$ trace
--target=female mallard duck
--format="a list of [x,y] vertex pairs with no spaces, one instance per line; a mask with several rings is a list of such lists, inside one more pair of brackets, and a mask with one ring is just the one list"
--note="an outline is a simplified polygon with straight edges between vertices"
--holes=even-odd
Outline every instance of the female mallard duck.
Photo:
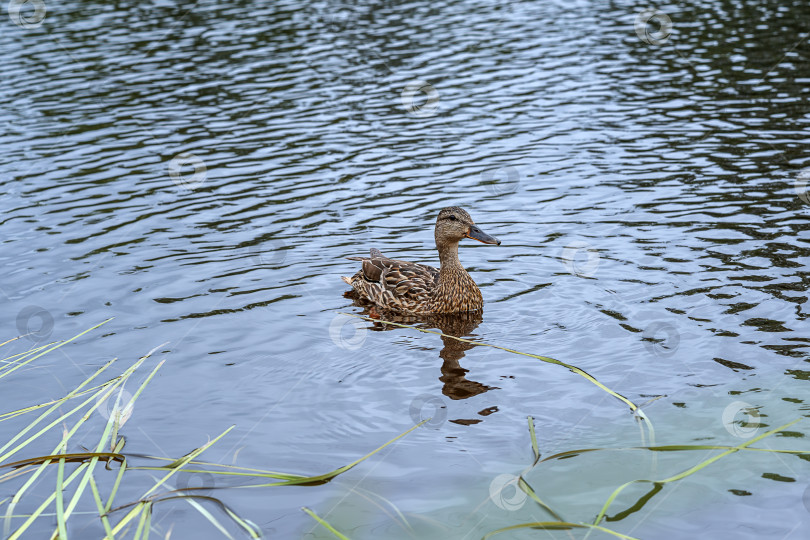
[[437,313],[452,313],[482,310],[483,298],[479,289],[460,261],[458,255],[458,244],[464,238],[472,238],[486,244],[500,245],[500,241],[480,230],[466,211],[458,207],[448,207],[441,210],[437,218],[434,234],[440,261],[440,269],[421,264],[387,258],[377,249],[372,248],[370,258],[350,256],[349,260],[362,260],[362,267],[352,278],[342,277],[361,297],[384,309],[402,313],[422,314]]

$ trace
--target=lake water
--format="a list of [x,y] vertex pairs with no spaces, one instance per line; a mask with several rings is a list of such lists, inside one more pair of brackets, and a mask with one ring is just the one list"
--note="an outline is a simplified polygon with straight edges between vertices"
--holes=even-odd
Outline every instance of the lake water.
[[[213,490],[214,494],[272,538],[333,538],[299,507],[308,506],[350,538],[476,538],[501,527],[552,518],[508,481],[523,472],[541,499],[570,521],[591,522],[615,487],[634,479],[663,480],[720,452],[599,451],[534,466],[526,417],[533,416],[542,457],[575,449],[687,444],[736,445],[809,413],[808,263],[810,259],[810,47],[807,2],[701,1],[644,13],[644,3],[571,0],[538,2],[174,2],[147,2],[33,2],[1,21],[0,158],[2,340],[33,331],[3,350],[15,353],[42,342],[68,338],[112,316],[115,320],[1,381],[3,412],[62,396],[113,356],[124,366],[165,342],[145,367],[167,360],[123,427],[128,452],[178,458],[235,424],[235,429],[202,456],[208,461],[303,474],[320,474],[351,462],[428,417],[427,424],[324,486]],[[636,538],[805,538],[810,527],[810,462],[794,455],[739,450],[637,504],[650,485],[629,486],[611,506],[605,526]],[[358,263],[344,259],[377,246],[390,256],[439,265],[432,236],[436,213],[449,204],[461,206],[502,246],[462,243],[460,255],[486,299],[483,318],[445,327],[446,332],[575,364],[641,407],[655,429],[652,440],[623,403],[564,367],[407,328],[381,326],[340,314],[365,312],[342,294]],[[217,530],[183,500],[157,504],[152,524],[156,538],[219,538]],[[809,451],[807,419],[752,446]],[[100,537],[103,532],[91,500],[71,529],[75,537]],[[134,501],[153,480],[134,473],[118,499]],[[524,530],[498,538],[571,538],[567,533]],[[53,530],[53,518],[43,518],[31,532],[36,539]],[[15,431],[0,423],[0,443]],[[14,492],[0,483],[0,502]],[[216,488],[239,485],[216,477]],[[146,369],[126,388],[133,393]]]

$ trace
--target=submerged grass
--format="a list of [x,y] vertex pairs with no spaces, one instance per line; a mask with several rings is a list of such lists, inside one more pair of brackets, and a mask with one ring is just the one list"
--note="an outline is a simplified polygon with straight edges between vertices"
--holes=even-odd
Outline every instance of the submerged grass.
[[[799,422],[799,418],[764,433],[736,446],[694,445],[679,445],[651,447],[637,447],[621,449],[607,448],[591,448],[564,452],[540,459],[534,427],[533,418],[529,416],[528,421],[532,448],[535,454],[535,459],[529,470],[544,462],[569,458],[583,453],[603,451],[628,450],[647,450],[657,452],[663,452],[705,450],[724,450],[723,452],[699,463],[682,472],[660,480],[637,479],[625,483],[615,489],[602,506],[593,522],[571,522],[563,520],[549,505],[538,498],[534,490],[525,479],[522,473],[517,485],[544,510],[557,520],[556,521],[532,522],[513,525],[492,531],[484,536],[482,540],[486,540],[499,534],[522,529],[555,530],[568,530],[576,528],[588,529],[588,534],[596,530],[624,539],[639,540],[600,525],[606,518],[607,511],[621,492],[626,488],[634,484],[643,483],[653,484],[653,490],[645,494],[630,507],[616,515],[623,517],[640,509],[667,484],[681,480],[702,470],[713,463],[733,453],[744,450],[800,455],[810,455],[810,450],[784,450],[761,448],[750,448],[750,446]],[[611,521],[618,521],[617,517]]]
[[[106,539],[111,540],[125,536],[145,540],[152,530],[152,517],[157,503],[179,499],[187,503],[227,538],[233,538],[220,518],[225,515],[231,524],[251,538],[260,538],[261,530],[257,525],[239,515],[216,497],[195,493],[199,488],[170,489],[167,483],[177,474],[203,473],[253,482],[231,488],[265,487],[289,485],[320,485],[349,470],[420,426],[421,422],[350,464],[326,473],[309,476],[198,461],[199,456],[227,435],[235,426],[229,427],[212,440],[177,459],[161,458],[123,452],[126,442],[119,432],[131,413],[133,405],[163,365],[162,360],[147,375],[127,403],[121,403],[123,387],[161,345],[149,352],[119,374],[100,384],[94,383],[114,365],[116,359],[107,362],[74,389],[58,399],[0,414],[0,423],[40,411],[36,417],[0,445],[0,482],[22,481],[12,496],[0,500],[3,539],[14,540],[31,531],[35,523],[45,517],[55,517],[56,523],[50,539],[68,539],[68,524],[73,516],[91,513],[98,516]],[[109,319],[67,340],[39,346],[0,360],[0,380],[49,353],[107,323]],[[78,445],[74,438],[96,411],[110,399],[115,399],[115,404],[93,448],[82,452],[67,452],[70,445]],[[133,501],[115,506],[115,499],[122,487],[138,471],[163,472],[150,487]],[[50,474],[55,487],[31,513],[17,514],[15,510],[23,500],[42,498],[41,483]],[[46,454],[11,459],[54,435],[61,434],[55,448]],[[303,510],[340,538],[346,538],[308,509]],[[146,461],[145,465],[133,467],[128,463],[135,459]],[[102,479],[113,486],[106,492],[100,488]],[[36,483],[38,487],[35,497],[31,490]],[[219,511],[219,518],[207,506]],[[13,339],[0,344],[7,346]]]
[[[425,420],[351,463],[323,474],[304,475],[208,462],[198,459],[202,454],[226,436],[235,426],[229,427],[212,440],[178,458],[166,458],[125,452],[126,441],[120,432],[137,400],[163,365],[162,360],[149,371],[127,403],[120,403],[124,386],[161,345],[152,350],[118,374],[102,383],[117,359],[110,360],[62,398],[0,414],[0,424],[28,414],[36,417],[0,445],[0,483],[15,481],[21,484],[11,496],[0,500],[3,539],[17,540],[44,518],[56,518],[50,540],[68,540],[70,520],[76,516],[97,515],[106,540],[127,537],[146,540],[153,530],[152,519],[159,502],[184,501],[226,538],[233,538],[228,526],[251,538],[259,538],[262,532],[257,525],[241,516],[216,497],[206,494],[209,490],[321,485],[344,473],[406,435],[429,420]],[[542,458],[533,419],[529,416],[528,424],[533,460],[518,478],[517,486],[549,516],[549,520],[515,524],[488,532],[483,539],[524,529],[549,531],[583,529],[588,537],[593,530],[627,540],[634,538],[601,525],[605,521],[617,521],[639,510],[668,484],[681,480],[736,452],[771,452],[779,454],[810,455],[810,451],[782,450],[751,447],[756,443],[795,424],[798,419],[735,446],[709,445],[647,445],[625,448],[587,448],[562,452]],[[526,472],[547,463],[587,452],[640,450],[654,453],[715,450],[719,453],[677,474],[657,480],[635,479],[615,488],[591,521],[569,521],[541,498],[525,477]],[[565,367],[630,406],[636,417],[645,423],[653,440],[652,425],[636,404],[604,385],[580,368],[549,358],[401,324],[360,317],[364,319],[441,335],[469,343],[496,348]],[[67,340],[41,345],[0,360],[0,381],[23,367],[109,321],[105,321]],[[101,406],[113,398],[115,405],[93,447],[82,452],[69,452],[77,433]],[[230,486],[172,489],[169,483],[176,475],[202,473],[244,483]],[[630,506],[611,517],[606,514],[622,492],[631,485],[647,483],[654,487]],[[135,476],[144,479],[138,472],[163,473],[153,478],[151,486],[133,500],[115,503],[122,489]],[[348,540],[346,536],[309,508],[303,507],[303,511],[336,538]],[[23,453],[58,434],[57,446],[45,454],[30,456]],[[22,501],[35,498],[41,503],[28,514],[14,513]],[[384,501],[393,508],[411,536],[416,536],[402,514],[388,501]],[[49,477],[54,488],[42,501],[42,485]],[[142,461],[136,467],[129,464],[134,460]],[[31,492],[37,484],[36,498]],[[14,340],[0,343],[1,348]]]
[[349,540],[347,537],[338,531],[332,526],[327,522],[321,518],[313,511],[306,507],[304,507],[301,509],[309,515],[325,528],[330,531],[333,535],[342,540]]

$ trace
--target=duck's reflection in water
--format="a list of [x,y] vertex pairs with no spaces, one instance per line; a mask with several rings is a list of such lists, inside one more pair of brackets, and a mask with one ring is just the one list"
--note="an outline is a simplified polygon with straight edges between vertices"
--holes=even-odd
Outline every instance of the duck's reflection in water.
[[470,371],[461,366],[460,361],[465,355],[466,351],[479,346],[474,344],[457,340],[447,336],[459,337],[475,340],[473,333],[482,320],[482,312],[437,316],[430,321],[425,321],[425,325],[432,325],[446,335],[440,337],[444,345],[438,356],[443,360],[440,379],[444,384],[442,391],[444,395],[452,399],[457,400],[469,398],[495,388],[476,381],[467,379],[466,374]]
[[[450,399],[460,400],[469,398],[499,387],[489,386],[467,378],[468,369],[463,368],[460,362],[466,351],[479,346],[452,338],[455,337],[476,340],[477,336],[473,333],[483,319],[483,311],[454,314],[437,314],[426,316],[405,315],[381,311],[355,299],[355,305],[364,308],[363,316],[406,325],[428,330],[437,330],[446,335],[440,336],[443,346],[439,354],[442,363],[440,380],[443,384],[442,393]],[[372,329],[380,331],[391,330],[399,327],[375,321]],[[493,407],[481,412],[485,415],[498,410]],[[350,297],[351,293],[347,293],[346,297]]]

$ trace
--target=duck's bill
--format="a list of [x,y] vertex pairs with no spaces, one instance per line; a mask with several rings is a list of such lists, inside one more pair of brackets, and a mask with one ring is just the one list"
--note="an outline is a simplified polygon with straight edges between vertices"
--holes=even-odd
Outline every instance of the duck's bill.
[[466,236],[473,239],[477,240],[485,244],[491,244],[500,245],[501,242],[496,238],[485,233],[479,228],[476,226],[471,226],[467,235]]

